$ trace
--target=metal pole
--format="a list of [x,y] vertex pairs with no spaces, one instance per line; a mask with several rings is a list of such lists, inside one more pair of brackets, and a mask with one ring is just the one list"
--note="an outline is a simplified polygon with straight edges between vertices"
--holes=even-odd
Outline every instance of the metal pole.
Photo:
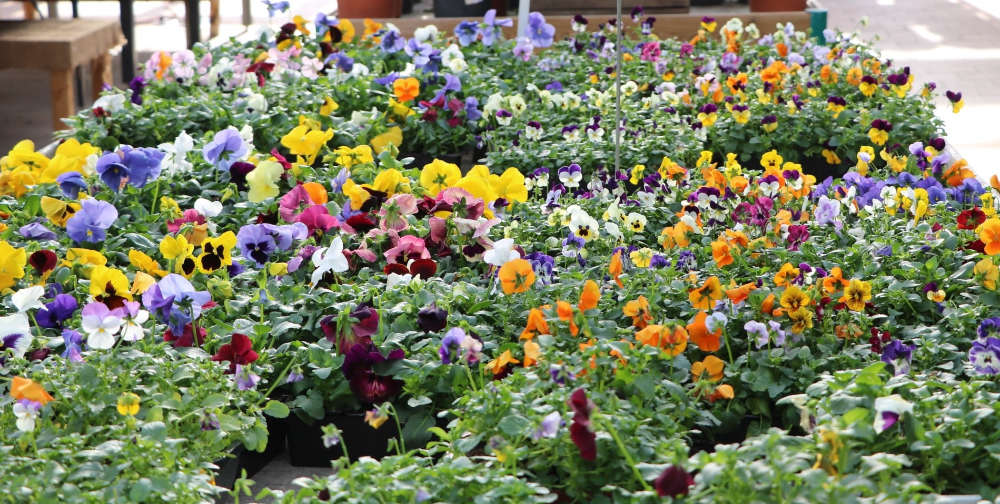
[[243,0],[242,5],[242,24],[245,26],[249,26],[252,24],[252,20],[251,5],[250,0]]
[[127,41],[125,45],[121,56],[123,80],[128,83],[134,78],[135,72],[135,62],[134,41],[135,37],[134,22],[133,0],[120,0],[120,17],[123,33]]
[[187,47],[190,48],[200,41],[200,21],[199,0],[185,0],[185,13],[187,32]]
[[617,30],[616,53],[617,58],[615,76],[616,105],[615,124],[615,168],[616,174],[620,169],[621,128],[621,75],[623,55],[623,43],[622,0],[616,0],[616,26]]
[[526,33],[530,8],[530,0],[519,0],[518,8],[517,37],[519,39],[526,36]]

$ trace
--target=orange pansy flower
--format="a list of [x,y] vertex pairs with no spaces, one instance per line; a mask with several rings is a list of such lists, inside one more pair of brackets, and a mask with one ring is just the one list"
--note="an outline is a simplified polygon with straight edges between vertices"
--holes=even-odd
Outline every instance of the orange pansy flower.
[[842,269],[839,267],[833,267],[827,276],[823,278],[823,288],[826,293],[832,294],[840,290],[850,282],[844,278]]
[[644,328],[635,334],[635,339],[644,345],[658,347],[673,356],[678,355],[686,349],[688,338],[688,332],[682,327],[676,326],[672,329],[669,327],[661,325],[649,325]]
[[706,324],[707,316],[706,312],[700,311],[686,328],[691,340],[703,351],[708,352],[714,352],[720,348],[720,340],[722,333],[721,328],[713,332],[709,332]]
[[689,292],[689,300],[694,308],[702,310],[709,310],[715,302],[723,297],[720,281],[715,275],[706,280],[701,287],[694,289]]
[[520,339],[525,340],[530,340],[537,334],[551,334],[543,312],[537,308],[532,308],[529,312],[525,329],[521,332]]
[[581,312],[596,308],[601,296],[598,284],[592,280],[588,280],[585,282],[583,290],[581,293],[578,305]]
[[714,382],[720,381],[723,377],[724,361],[713,355],[708,355],[704,360],[691,364],[691,371],[695,382],[700,381],[703,377],[709,381]]
[[798,277],[800,271],[790,263],[786,262],[782,266],[777,274],[775,275],[774,280],[775,285],[782,287],[790,285],[791,281]]
[[10,389],[10,395],[16,400],[26,399],[40,403],[44,405],[55,399],[45,390],[43,386],[30,379],[18,376],[14,376],[11,382]]
[[524,357],[523,366],[528,367],[534,365],[538,360],[541,355],[540,346],[538,343],[529,340],[524,342]]
[[757,288],[756,284],[754,282],[750,282],[737,287],[725,290],[727,296],[733,304],[738,304],[744,302],[748,297],[750,293]]
[[579,330],[575,323],[572,305],[564,301],[557,301],[556,306],[558,316],[560,320],[569,322],[570,332],[573,337],[579,334]]
[[648,301],[645,297],[640,295],[636,300],[628,301],[623,308],[624,315],[631,317],[633,322],[633,326],[639,329],[645,328],[652,317],[649,311],[649,305]]
[[615,281],[620,288],[625,287],[619,277],[623,270],[623,265],[621,257],[621,252],[619,249],[611,258],[608,269],[610,275]]
[[530,262],[524,259],[514,259],[504,264],[499,271],[499,277],[502,288],[505,294],[519,293],[527,291],[534,283],[536,278]]

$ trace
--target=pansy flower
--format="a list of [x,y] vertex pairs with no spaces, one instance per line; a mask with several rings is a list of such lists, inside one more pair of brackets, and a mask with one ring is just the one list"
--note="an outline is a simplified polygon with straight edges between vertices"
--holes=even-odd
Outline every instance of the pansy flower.
[[28,316],[23,313],[15,313],[4,317],[0,317],[0,364],[2,364],[3,356],[9,351],[17,358],[23,357],[31,345],[33,339],[32,336]]
[[117,219],[119,214],[115,206],[110,203],[92,198],[82,201],[80,210],[65,222],[67,233],[74,241],[79,242],[99,243],[105,239],[107,230]]
[[93,302],[85,305],[81,312],[81,323],[83,331],[87,334],[87,343],[90,348],[104,350],[109,349],[114,345],[116,336],[124,322],[122,309],[118,308],[111,310],[102,302]]
[[218,362],[224,361],[229,362],[229,374],[235,373],[237,365],[246,365],[256,361],[259,355],[253,349],[253,344],[249,337],[241,333],[232,334],[230,342],[222,345],[216,353],[212,356],[212,360]]

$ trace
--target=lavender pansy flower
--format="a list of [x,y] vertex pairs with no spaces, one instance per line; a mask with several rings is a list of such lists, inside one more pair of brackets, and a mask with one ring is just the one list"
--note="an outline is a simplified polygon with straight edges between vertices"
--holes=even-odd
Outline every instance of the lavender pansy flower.
[[898,340],[893,340],[884,347],[881,357],[882,361],[893,366],[894,372],[896,376],[907,374],[911,368],[912,356],[915,345],[905,344]]
[[61,356],[73,362],[82,362],[83,360],[81,353],[81,345],[83,341],[83,337],[81,333],[71,329],[64,329],[62,333],[65,349]]
[[560,412],[554,411],[545,416],[542,420],[538,429],[533,433],[532,438],[537,441],[543,438],[555,438],[558,434],[559,429],[564,422],[563,422],[559,413]]
[[18,229],[19,234],[25,238],[31,240],[57,240],[58,236],[56,233],[48,229],[43,223],[37,221],[24,225]]
[[214,135],[213,141],[205,145],[202,152],[204,159],[208,162],[213,164],[218,170],[228,171],[231,164],[236,161],[240,160],[248,152],[249,147],[244,141],[235,127],[230,126],[226,129],[218,132]]
[[67,220],[66,225],[67,234],[76,242],[84,242],[95,243],[102,242],[106,236],[106,232],[118,217],[118,212],[113,204],[93,198],[84,200],[81,204],[81,209],[74,216]]

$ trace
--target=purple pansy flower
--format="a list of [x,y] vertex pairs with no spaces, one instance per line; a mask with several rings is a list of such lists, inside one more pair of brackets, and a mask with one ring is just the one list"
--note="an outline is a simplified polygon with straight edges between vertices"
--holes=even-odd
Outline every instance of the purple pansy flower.
[[912,360],[912,355],[915,345],[906,344],[898,340],[893,340],[884,347],[881,357],[882,361],[893,366],[895,376],[903,375],[908,373],[910,369]]
[[87,191],[88,187],[81,173],[75,171],[71,171],[62,174],[57,177],[56,181],[62,192],[67,198],[74,199],[78,198],[80,191]]
[[1000,372],[1000,339],[990,337],[982,341],[978,340],[974,341],[969,352],[969,359],[973,366],[976,372],[980,374],[995,375]]
[[36,318],[37,322],[41,327],[50,328],[61,328],[64,321],[72,317],[78,307],[78,302],[73,296],[66,294],[59,294],[55,296],[54,300],[46,304],[36,312]]

